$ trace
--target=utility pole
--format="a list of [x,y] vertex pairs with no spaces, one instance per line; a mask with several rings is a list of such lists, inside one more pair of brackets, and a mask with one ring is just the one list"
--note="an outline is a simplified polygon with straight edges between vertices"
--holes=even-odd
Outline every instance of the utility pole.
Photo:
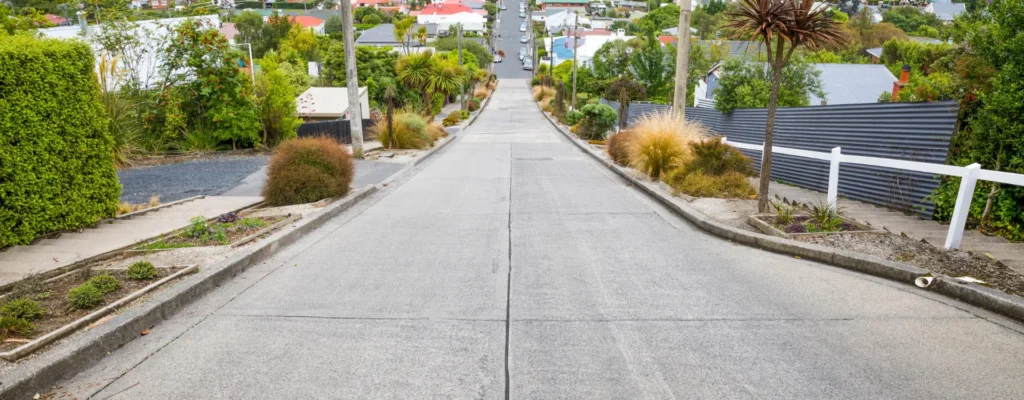
[[[461,67],[463,64],[462,44],[463,31],[461,22],[456,25],[458,30],[457,33],[457,41],[458,61],[458,65]],[[465,110],[466,105],[465,100],[464,85],[463,80],[460,79],[460,90],[459,94],[460,106],[460,110]],[[481,59],[480,62],[484,62]]]
[[357,63],[355,53],[353,16],[350,0],[340,0],[340,8],[343,26],[344,51],[346,66],[346,71],[348,99],[348,110],[352,144],[353,157],[363,158],[363,140],[361,110],[357,71]]
[[547,28],[545,23],[545,28],[548,33],[550,44],[550,51],[546,52],[549,58],[549,80],[552,88],[555,88],[554,81],[554,77],[553,73],[554,65],[554,32]]
[[680,11],[677,46],[677,52],[674,96],[673,103],[673,112],[681,116],[685,114],[689,61],[690,39],[690,20],[692,5],[692,0],[679,0]]
[[572,33],[573,40],[572,45],[573,55],[572,68],[572,92],[571,109],[575,111],[576,107],[577,81],[576,79],[577,75],[577,54],[579,36],[578,35],[578,12],[574,11],[575,15],[575,21]]
[[535,38],[535,31],[532,18],[533,7],[531,3],[532,0],[520,0],[525,2],[527,10],[526,23],[527,21],[527,34],[529,35],[531,64],[534,68],[531,68],[531,77],[536,76],[537,71],[539,68],[538,52],[536,51]]

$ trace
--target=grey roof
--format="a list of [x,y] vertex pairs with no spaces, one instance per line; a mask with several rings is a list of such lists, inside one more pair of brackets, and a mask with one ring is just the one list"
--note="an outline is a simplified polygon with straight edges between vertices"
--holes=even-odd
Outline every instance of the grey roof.
[[535,16],[542,16],[546,17],[549,16],[566,11],[568,9],[564,8],[546,8],[548,9],[538,11],[534,11],[533,14]]
[[[677,36],[678,36],[678,27],[674,27],[670,28],[667,28],[662,30],[662,34],[666,35]],[[692,27],[690,28],[691,34],[697,34],[698,32],[699,31],[695,28]]]
[[[936,39],[924,37],[916,37],[912,36],[908,38],[911,41],[927,44],[939,44],[943,43],[943,41]],[[870,48],[865,50],[869,55],[876,57],[881,58],[884,50],[882,47],[878,47],[874,48]]]
[[642,7],[646,9],[647,7],[647,3],[639,1],[620,1],[616,3],[621,6],[628,7]]
[[[380,24],[364,31],[355,40],[356,45],[396,46],[402,45],[401,41],[397,40],[394,35],[394,24]],[[432,36],[437,34],[437,24],[426,24],[427,32],[428,36]],[[410,29],[415,32],[420,25],[414,24]]]
[[[828,105],[871,103],[875,103],[883,92],[892,90],[892,86],[896,78],[885,65],[875,64],[813,64],[821,73],[821,78]],[[810,104],[814,106],[821,105],[821,99],[811,94]]]
[[877,58],[881,58],[883,50],[883,48],[881,47],[877,47],[875,48],[870,48],[865,50],[868,54]]
[[760,42],[754,41],[738,41],[716,40],[700,40],[696,43],[700,46],[710,50],[713,45],[728,45],[729,49],[729,57],[751,57],[755,56],[759,53],[764,51],[764,47]]
[[460,4],[468,7],[472,9],[483,9],[484,2],[480,1],[462,1]]
[[942,21],[953,21],[955,16],[960,14],[966,12],[966,6],[962,3],[932,3],[931,6],[934,10],[934,14]]

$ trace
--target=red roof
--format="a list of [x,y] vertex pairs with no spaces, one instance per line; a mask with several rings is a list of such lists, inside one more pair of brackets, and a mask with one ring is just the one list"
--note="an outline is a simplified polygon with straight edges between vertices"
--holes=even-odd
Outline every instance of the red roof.
[[302,15],[298,16],[290,16],[290,20],[294,23],[297,23],[307,28],[321,26],[324,22],[324,20],[311,16]]
[[469,7],[459,4],[433,4],[423,8],[418,15],[450,15],[462,12],[473,12]]
[[68,20],[60,16],[52,14],[46,14],[45,17],[49,22],[54,24],[56,25],[60,25],[64,24],[68,22]]
[[658,39],[660,42],[666,45],[671,44],[669,43],[674,43],[678,38],[674,36],[659,36]]
[[587,31],[579,31],[577,35],[581,37],[592,36],[608,36],[612,34],[612,32],[608,30],[604,29],[595,29]]

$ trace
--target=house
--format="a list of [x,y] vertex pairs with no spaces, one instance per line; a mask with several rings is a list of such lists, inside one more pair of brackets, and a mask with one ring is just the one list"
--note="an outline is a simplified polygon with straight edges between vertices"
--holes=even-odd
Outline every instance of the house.
[[[342,118],[347,119],[348,107],[348,89],[344,87],[311,87],[296,98],[297,113],[300,118],[316,121],[321,120],[332,120]],[[358,87],[362,119],[369,119],[370,111],[366,87]]]
[[454,32],[453,26],[461,24],[463,32],[470,32],[483,33],[486,28],[486,18],[478,14],[467,12],[461,12],[455,14],[442,16],[434,22],[437,26],[437,30],[438,34],[444,36],[449,34],[449,32]]
[[220,29],[220,33],[232,44],[235,44],[234,38],[239,33],[235,27],[234,23],[223,23]]
[[719,57],[723,59],[737,57],[745,57],[749,58],[754,57],[765,51],[763,44],[757,41],[742,41],[720,40],[700,40],[695,44],[702,47],[706,50],[713,53],[718,53]]
[[952,22],[956,16],[966,12],[966,6],[962,3],[945,3],[933,2],[924,7],[924,11],[936,15],[938,19],[945,22]]
[[556,37],[553,41],[549,40],[545,40],[546,49],[554,54],[554,61],[556,65],[562,62],[573,59],[573,54],[576,53],[576,61],[581,66],[591,66],[594,55],[605,43],[616,40],[629,40],[635,38],[632,36],[626,36],[624,30],[621,29],[613,34],[603,35],[605,34],[581,35],[577,43],[572,37]]
[[548,8],[548,9],[536,11],[533,12],[531,17],[532,21],[539,22],[545,22],[550,16],[566,12],[569,9],[565,8]]
[[[670,36],[674,36],[678,37],[678,27],[673,27],[671,28],[667,28],[662,30],[662,34],[665,35]],[[695,36],[698,34],[698,30],[696,28],[690,27],[691,36]]]
[[[876,103],[881,94],[892,89],[896,78],[884,65],[870,64],[812,64],[813,67],[821,72],[821,79],[825,95],[824,99],[812,94],[810,98],[810,106],[816,106],[847,104]],[[702,107],[713,107],[715,91],[718,87],[718,82],[724,72],[721,64],[716,64],[705,78],[700,81],[694,91],[695,106]]]
[[[385,47],[391,47],[400,48],[404,47],[403,38],[396,38],[394,32],[394,24],[380,24],[362,32],[359,37],[355,39],[355,44],[362,46]],[[415,38],[415,34],[421,25],[415,24],[408,30],[413,36],[409,43],[410,47],[421,47],[419,41]],[[427,41],[432,41],[437,35],[438,26],[434,24],[425,25],[427,32]]]
[[549,8],[572,8],[584,13],[585,13],[586,9],[589,4],[589,0],[538,0],[542,10]]
[[[195,21],[202,27],[216,29],[221,26],[220,16],[216,14],[198,16],[149,20],[141,20],[132,26],[132,35],[142,41],[137,49],[133,46],[126,50],[141,55],[136,70],[138,83],[147,89],[156,83],[156,73],[164,63],[161,53],[155,50],[164,45],[161,41],[173,34],[174,29],[186,21]],[[101,24],[82,26],[66,26],[38,29],[37,33],[44,37],[62,39],[82,39],[92,47],[97,66],[103,55],[93,39],[104,31],[105,25]]]
[[351,4],[353,8],[362,7],[368,7],[378,9],[396,4],[401,4],[401,1],[391,0],[351,0]]
[[566,9],[559,12],[548,15],[543,19],[543,21],[548,32],[557,32],[563,29],[577,27],[577,20],[580,26],[590,25],[590,19],[571,10]]
[[66,18],[57,15],[51,14],[45,14],[44,17],[52,24],[58,26],[68,26],[72,23]]
[[631,10],[635,10],[640,9],[647,10],[648,6],[646,2],[638,1],[618,1],[614,3],[616,7],[620,7],[627,8]]
[[294,24],[299,24],[304,28],[312,30],[316,34],[320,35],[324,34],[324,24],[325,20],[316,17],[305,15],[297,15],[293,16],[288,16],[290,21]]
[[417,12],[413,12],[417,18],[417,22],[420,24],[434,24],[439,23],[444,18],[455,14],[462,13],[474,14],[471,8],[460,4],[432,4],[425,7]]
[[614,22],[612,18],[606,17],[602,17],[593,16],[591,19],[591,27],[595,29],[609,29]]

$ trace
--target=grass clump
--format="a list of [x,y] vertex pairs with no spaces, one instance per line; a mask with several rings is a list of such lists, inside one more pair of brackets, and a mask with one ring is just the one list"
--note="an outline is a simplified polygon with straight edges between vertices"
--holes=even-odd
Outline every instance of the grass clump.
[[630,164],[629,153],[629,149],[636,136],[634,132],[630,130],[623,130],[618,133],[608,136],[606,143],[606,151],[612,160],[619,165],[626,166]]
[[480,100],[479,100],[475,98],[471,98],[466,101],[466,104],[467,110],[471,112],[476,111],[480,108]]
[[103,274],[97,275],[89,279],[86,284],[93,286],[102,294],[112,293],[121,287],[121,283],[114,277],[109,274],[105,273]]
[[490,95],[490,91],[485,87],[479,87],[473,91],[473,97],[481,101],[485,99]]
[[0,306],[0,316],[22,319],[29,321],[37,320],[44,315],[46,310],[42,307],[38,301],[26,298],[19,298],[8,302]]
[[670,185],[676,190],[691,196],[698,197],[733,198],[749,198],[756,195],[756,191],[749,182],[747,175],[737,172],[730,172],[720,175],[711,175],[698,171],[689,173],[683,173],[681,177],[670,174],[667,177]]
[[671,112],[662,112],[642,116],[633,129],[636,136],[629,148],[629,159],[632,166],[654,179],[658,179],[664,174],[671,170],[684,166],[691,158],[690,142],[699,140],[706,136],[706,130],[699,124],[687,121],[681,115]]
[[393,135],[388,132],[388,127],[386,121],[375,125],[370,129],[372,133],[376,135],[384,148],[391,149],[426,149],[433,146],[434,140],[429,131],[429,123],[420,115],[411,111],[402,111],[397,113],[393,118]]
[[534,100],[541,103],[546,105],[552,97],[553,98],[556,94],[554,88],[549,87],[540,85],[533,88],[533,96]]
[[460,111],[456,110],[451,112],[444,118],[442,122],[443,126],[447,127],[457,125],[462,119]]
[[838,206],[834,201],[832,202],[819,198],[816,203],[812,205],[810,212],[811,222],[807,224],[808,230],[814,232],[832,232],[842,230],[843,225],[843,221],[840,215],[840,210]]
[[314,202],[326,198],[343,196],[348,193],[354,171],[352,156],[345,149],[332,139],[321,137],[290,139],[285,141],[274,150],[269,163],[267,181],[262,193],[268,205],[279,206]]
[[787,226],[793,222],[796,208],[782,201],[773,201],[769,203],[776,211],[775,222],[780,225]]
[[733,147],[724,143],[718,138],[712,138],[701,141],[693,141],[688,143],[693,157],[686,165],[688,171],[700,171],[712,175],[720,175],[731,171],[749,175],[751,171],[751,162],[749,158]]
[[18,334],[24,336],[30,335],[35,329],[35,325],[25,319],[6,316],[2,316],[0,319],[0,340],[5,340],[13,334]]
[[73,310],[91,309],[103,303],[103,293],[88,282],[70,289],[67,296],[67,300],[70,308]]
[[130,265],[127,269],[126,275],[129,279],[138,280],[151,280],[155,278],[159,275],[159,272],[155,266],[149,261],[140,261]]

